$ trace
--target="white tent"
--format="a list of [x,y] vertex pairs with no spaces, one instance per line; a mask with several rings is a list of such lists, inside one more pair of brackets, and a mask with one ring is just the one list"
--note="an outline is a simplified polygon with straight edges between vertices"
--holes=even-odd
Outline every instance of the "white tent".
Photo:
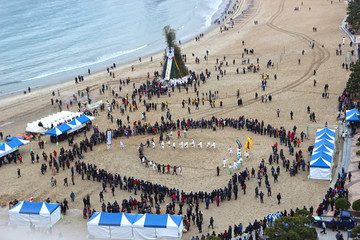
[[169,214],[162,215],[146,214],[145,215],[139,214],[111,213],[102,212],[100,213],[95,213],[90,219],[87,224],[88,228],[88,233],[95,238],[112,239],[163,239],[176,240],[181,239],[183,229],[182,216],[169,215]]
[[[56,113],[27,124],[26,132],[38,133],[42,133],[46,132],[46,129],[50,129],[52,125],[54,127],[60,124],[65,122],[70,121],[74,118],[81,116],[83,114],[80,112],[61,111],[61,112]],[[41,122],[43,126],[44,127],[38,127],[39,122]]]
[[133,225],[134,226],[133,230],[134,238],[137,239],[146,239],[150,240],[152,239],[175,240],[180,239],[182,236],[183,225],[181,216],[175,216],[167,214],[163,215],[145,214],[138,219]]
[[28,225],[32,224],[36,227],[46,227],[50,228],[51,227],[60,220],[60,209],[59,204],[54,204],[43,202],[30,202],[24,201],[20,202],[9,211],[10,223],[14,225]]
[[123,213],[112,213],[102,212],[100,213],[94,213],[90,220],[88,221],[87,225],[89,234],[96,238],[113,239],[132,239],[132,224],[131,222],[136,215],[127,214]]

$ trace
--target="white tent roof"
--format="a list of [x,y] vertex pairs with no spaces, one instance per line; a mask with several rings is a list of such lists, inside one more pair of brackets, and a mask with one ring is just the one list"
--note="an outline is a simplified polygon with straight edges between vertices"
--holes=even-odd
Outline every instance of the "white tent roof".
[[40,130],[38,125],[40,121],[42,123],[44,128],[46,129],[50,129],[51,125],[56,126],[61,123],[63,123],[71,120],[82,115],[82,114],[83,113],[79,112],[62,111],[57,113],[56,113],[40,119],[33,122],[27,124],[27,126],[26,131],[30,132],[39,133],[43,133],[47,130],[43,131],[41,127]]

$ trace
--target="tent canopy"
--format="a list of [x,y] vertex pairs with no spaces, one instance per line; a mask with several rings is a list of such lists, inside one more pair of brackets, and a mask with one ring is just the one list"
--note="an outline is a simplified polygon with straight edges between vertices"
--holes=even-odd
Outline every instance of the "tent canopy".
[[127,214],[123,213],[112,213],[102,212],[100,213],[95,213],[90,219],[88,223],[89,224],[97,225],[116,226],[131,226],[134,218],[136,215]]
[[55,127],[52,129],[44,133],[46,134],[54,136],[58,136],[69,131],[72,132],[82,128],[84,123],[88,122],[94,119],[95,117],[88,116],[84,115],[79,116],[81,117],[76,118],[71,121],[67,123],[65,123]]
[[313,156],[315,153],[322,152],[333,154],[334,150],[325,145],[321,145],[317,147],[318,148],[313,149]]
[[346,111],[346,121],[360,121],[360,117],[359,119],[360,114],[358,110],[356,109],[358,108],[356,108]]
[[335,137],[336,133],[335,135],[335,130],[330,129],[326,127],[325,128],[317,130],[316,136],[320,136],[324,134],[325,133],[326,133],[331,136],[334,137]]
[[45,134],[49,135],[58,136],[62,134],[67,132],[67,131],[71,130],[71,128],[67,123],[63,123],[65,124],[62,124],[58,126],[57,126],[50,130],[45,133]]
[[360,114],[353,113],[353,114],[346,117],[346,121],[351,122],[360,122]]
[[323,152],[318,152],[320,153],[313,154],[313,155],[310,162],[310,167],[327,168],[331,168],[332,157],[327,154]]
[[[43,133],[47,131],[44,129],[50,129],[52,125],[53,126],[56,126],[61,123],[72,120],[72,119],[81,115],[83,113],[79,112],[61,111],[35,121],[27,124],[26,132],[30,132],[37,133]],[[39,122],[41,122],[43,127],[38,127]]]
[[89,233],[96,238],[115,239],[171,239],[176,240],[181,238],[183,229],[182,216],[176,216],[167,214],[163,215],[143,214],[110,213],[102,212],[100,213],[95,213],[89,220],[87,224]]
[[60,218],[60,211],[59,204],[55,204],[43,202],[31,202],[23,201],[14,206],[10,211],[9,209],[9,215],[11,224],[20,225],[30,225],[30,223],[38,227],[50,227],[57,222]]
[[[181,216],[163,215],[146,214],[137,219],[136,220],[135,218],[134,227],[139,227],[158,228],[178,228],[180,223],[178,218]],[[175,218],[176,222],[174,220]]]
[[12,152],[18,147],[22,145],[24,145],[29,143],[31,142],[27,140],[23,140],[16,138],[15,138],[8,142],[1,145],[0,146],[0,157],[4,156]]
[[331,141],[326,139],[322,139],[320,140],[315,140],[314,149],[322,145],[328,146],[329,148],[334,149],[335,147],[334,141]]
[[324,133],[320,135],[318,135],[316,136],[316,140],[319,140],[326,139],[333,142],[335,141],[335,137],[332,136],[328,133]]
[[94,118],[95,117],[87,116],[85,114],[77,118],[77,119],[81,124],[86,123],[93,120]]
[[335,147],[335,130],[330,129],[326,127],[327,128],[319,129],[317,132],[315,140],[315,143],[312,156],[310,162],[310,179],[329,180],[331,177],[333,155]]

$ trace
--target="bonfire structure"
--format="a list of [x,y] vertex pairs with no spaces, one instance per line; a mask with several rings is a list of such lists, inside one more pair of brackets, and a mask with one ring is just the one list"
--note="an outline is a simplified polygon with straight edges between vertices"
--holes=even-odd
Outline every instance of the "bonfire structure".
[[190,80],[189,72],[184,62],[181,52],[180,48],[175,43],[176,35],[174,29],[170,28],[170,26],[165,26],[163,29],[167,44],[167,49],[166,47],[165,52],[163,70],[160,81],[164,85],[170,85],[175,86],[179,84],[182,84]]

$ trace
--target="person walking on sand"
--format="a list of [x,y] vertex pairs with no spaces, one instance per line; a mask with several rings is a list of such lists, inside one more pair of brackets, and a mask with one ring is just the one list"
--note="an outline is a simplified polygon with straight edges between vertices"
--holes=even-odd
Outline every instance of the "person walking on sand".
[[210,223],[208,227],[208,229],[211,225],[212,229],[214,229],[213,222],[214,224],[214,220],[212,216],[210,218]]
[[291,120],[293,120],[293,110],[292,112],[291,110],[290,115]]
[[279,117],[280,111],[281,110],[277,109],[277,117]]
[[17,171],[18,175],[18,178],[22,177],[21,176],[20,168],[19,167]]
[[324,221],[322,223],[322,228],[323,230],[319,233],[323,233],[326,234],[326,225]]

